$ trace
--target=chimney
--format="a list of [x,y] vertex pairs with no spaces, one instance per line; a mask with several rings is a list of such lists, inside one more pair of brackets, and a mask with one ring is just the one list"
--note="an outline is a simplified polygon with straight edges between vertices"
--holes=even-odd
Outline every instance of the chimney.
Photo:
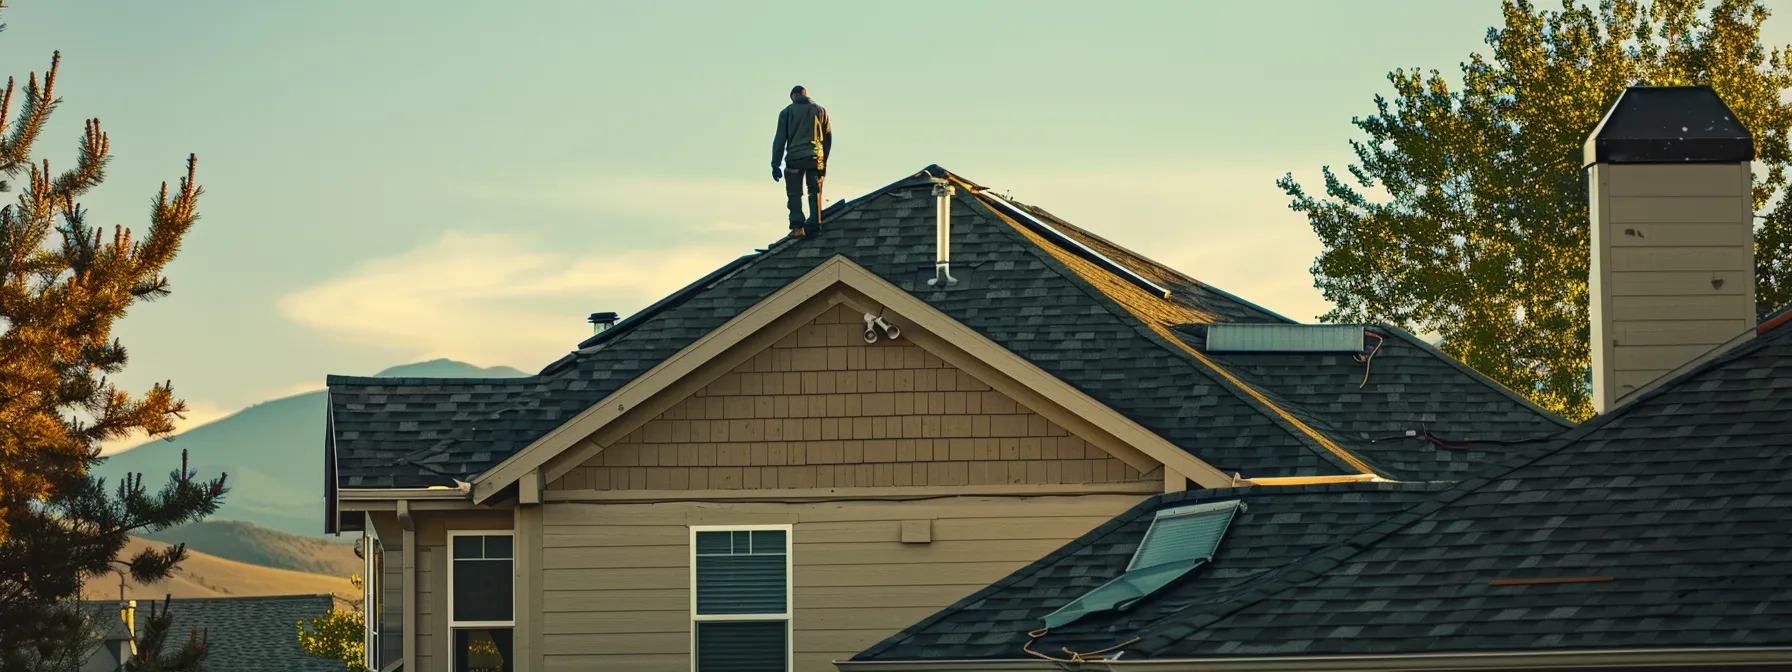
[[933,177],[933,188],[932,193],[936,200],[936,250],[935,277],[928,281],[928,285],[943,288],[959,281],[950,274],[950,216],[952,200],[955,188],[947,178]]
[[1592,392],[1595,409],[1603,413],[1625,402],[1671,372],[1703,358],[1753,326],[1755,320],[1751,164],[1755,152],[1751,136],[1712,88],[1704,86],[1637,87],[1623,92],[1583,145],[1584,165],[1588,167],[1591,235],[1590,296]]

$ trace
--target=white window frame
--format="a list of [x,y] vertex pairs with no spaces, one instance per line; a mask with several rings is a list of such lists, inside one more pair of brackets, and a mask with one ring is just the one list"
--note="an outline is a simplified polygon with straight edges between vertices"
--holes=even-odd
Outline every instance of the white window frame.
[[[454,630],[461,629],[498,628],[503,627],[511,628],[514,642],[516,607],[516,587],[518,572],[516,561],[516,536],[513,530],[449,530],[447,534],[447,543],[444,549],[448,566],[447,571],[447,599],[445,607],[448,613],[448,631],[445,635],[448,662],[451,668],[457,664]],[[505,536],[512,538],[512,556],[510,560],[512,567],[512,618],[507,621],[459,621],[455,619],[454,606],[454,571],[456,563],[453,551],[456,537]]]
[[364,512],[363,555],[363,591],[362,608],[364,620],[364,665],[373,670],[379,670],[379,653],[382,619],[378,607],[382,602],[379,592],[385,589],[383,576],[379,576],[385,564],[376,560],[376,554],[383,554],[383,549],[373,519],[373,514]]
[[[786,623],[786,672],[793,670],[794,632],[794,606],[792,561],[794,542],[794,524],[775,524],[771,525],[690,525],[687,556],[689,568],[689,613],[691,618],[690,639],[690,670],[698,672],[697,637],[697,623],[724,621],[782,621]],[[697,613],[697,535],[701,532],[767,531],[780,530],[785,532],[785,581],[786,587],[785,611],[781,614],[721,614],[701,615]]]

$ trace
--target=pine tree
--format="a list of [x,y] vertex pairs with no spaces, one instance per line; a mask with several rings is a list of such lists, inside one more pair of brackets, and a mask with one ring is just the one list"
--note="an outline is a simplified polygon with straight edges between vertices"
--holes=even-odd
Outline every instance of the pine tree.
[[126,672],[200,672],[208,643],[207,633],[201,630],[191,630],[179,648],[165,653],[174,631],[174,617],[170,598],[165,598],[161,610],[157,610],[154,601],[149,604],[149,615],[143,633],[138,640],[136,654],[126,660],[124,667]]
[[[145,236],[116,226],[110,236],[87,224],[87,214],[77,200],[101,183],[109,158],[109,142],[97,119],[87,120],[73,168],[54,174],[48,161],[33,160],[32,147],[61,101],[55,97],[59,51],[40,80],[34,72],[20,91],[10,78],[0,96],[0,171],[9,183],[25,178],[15,202],[0,208],[0,499],[0,670],[29,669],[42,661],[66,658],[67,648],[83,640],[80,619],[68,617],[84,581],[121,569],[142,583],[165,578],[185,556],[185,546],[145,551],[125,561],[117,558],[134,530],[160,530],[215,513],[225,492],[224,479],[198,480],[185,464],[154,494],[139,475],[127,476],[111,490],[88,472],[100,459],[100,443],[140,431],[152,436],[168,433],[184,408],[167,383],[134,397],[107,381],[126,366],[127,351],[110,333],[133,304],[166,295],[170,285],[161,274],[195,220],[200,189],[194,180],[195,158],[188,157],[185,175],[171,194],[166,182],[152,204]],[[11,115],[15,93],[20,104],[16,118]]]
[[[1792,50],[1763,48],[1759,30],[1770,14],[1761,0],[1718,0],[1707,11],[1702,0],[1609,0],[1592,7],[1568,0],[1560,12],[1539,12],[1529,0],[1505,0],[1503,27],[1488,30],[1491,59],[1475,53],[1462,66],[1462,84],[1455,88],[1438,71],[1398,70],[1389,75],[1395,98],[1375,97],[1376,113],[1353,121],[1369,137],[1352,143],[1358,160],[1345,177],[1324,169],[1324,196],[1311,196],[1289,175],[1279,182],[1326,246],[1312,268],[1317,285],[1336,306],[1326,321],[1386,322],[1443,336],[1442,350],[1545,407],[1578,420],[1592,414],[1585,372],[1590,361],[1588,304],[1589,222],[1581,150],[1584,139],[1623,90],[1630,85],[1711,85],[1753,133],[1760,163],[1753,194],[1757,213],[1787,192],[1792,132]],[[1764,312],[1792,303],[1792,198],[1756,219],[1757,304]]]

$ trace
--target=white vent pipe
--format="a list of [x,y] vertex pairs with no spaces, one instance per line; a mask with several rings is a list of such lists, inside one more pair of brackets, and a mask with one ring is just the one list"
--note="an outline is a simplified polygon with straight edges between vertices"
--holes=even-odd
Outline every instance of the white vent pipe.
[[956,188],[945,178],[934,178],[933,195],[936,199],[936,248],[935,277],[927,282],[931,286],[940,286],[942,282],[947,286],[957,284],[957,279],[950,274],[950,216],[951,202]]

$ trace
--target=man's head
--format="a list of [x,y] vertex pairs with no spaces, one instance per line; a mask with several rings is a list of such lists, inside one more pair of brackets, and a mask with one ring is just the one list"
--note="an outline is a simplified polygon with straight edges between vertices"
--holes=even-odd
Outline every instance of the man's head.
[[799,85],[792,88],[789,95],[791,100],[795,101],[806,96],[806,89],[802,86]]

